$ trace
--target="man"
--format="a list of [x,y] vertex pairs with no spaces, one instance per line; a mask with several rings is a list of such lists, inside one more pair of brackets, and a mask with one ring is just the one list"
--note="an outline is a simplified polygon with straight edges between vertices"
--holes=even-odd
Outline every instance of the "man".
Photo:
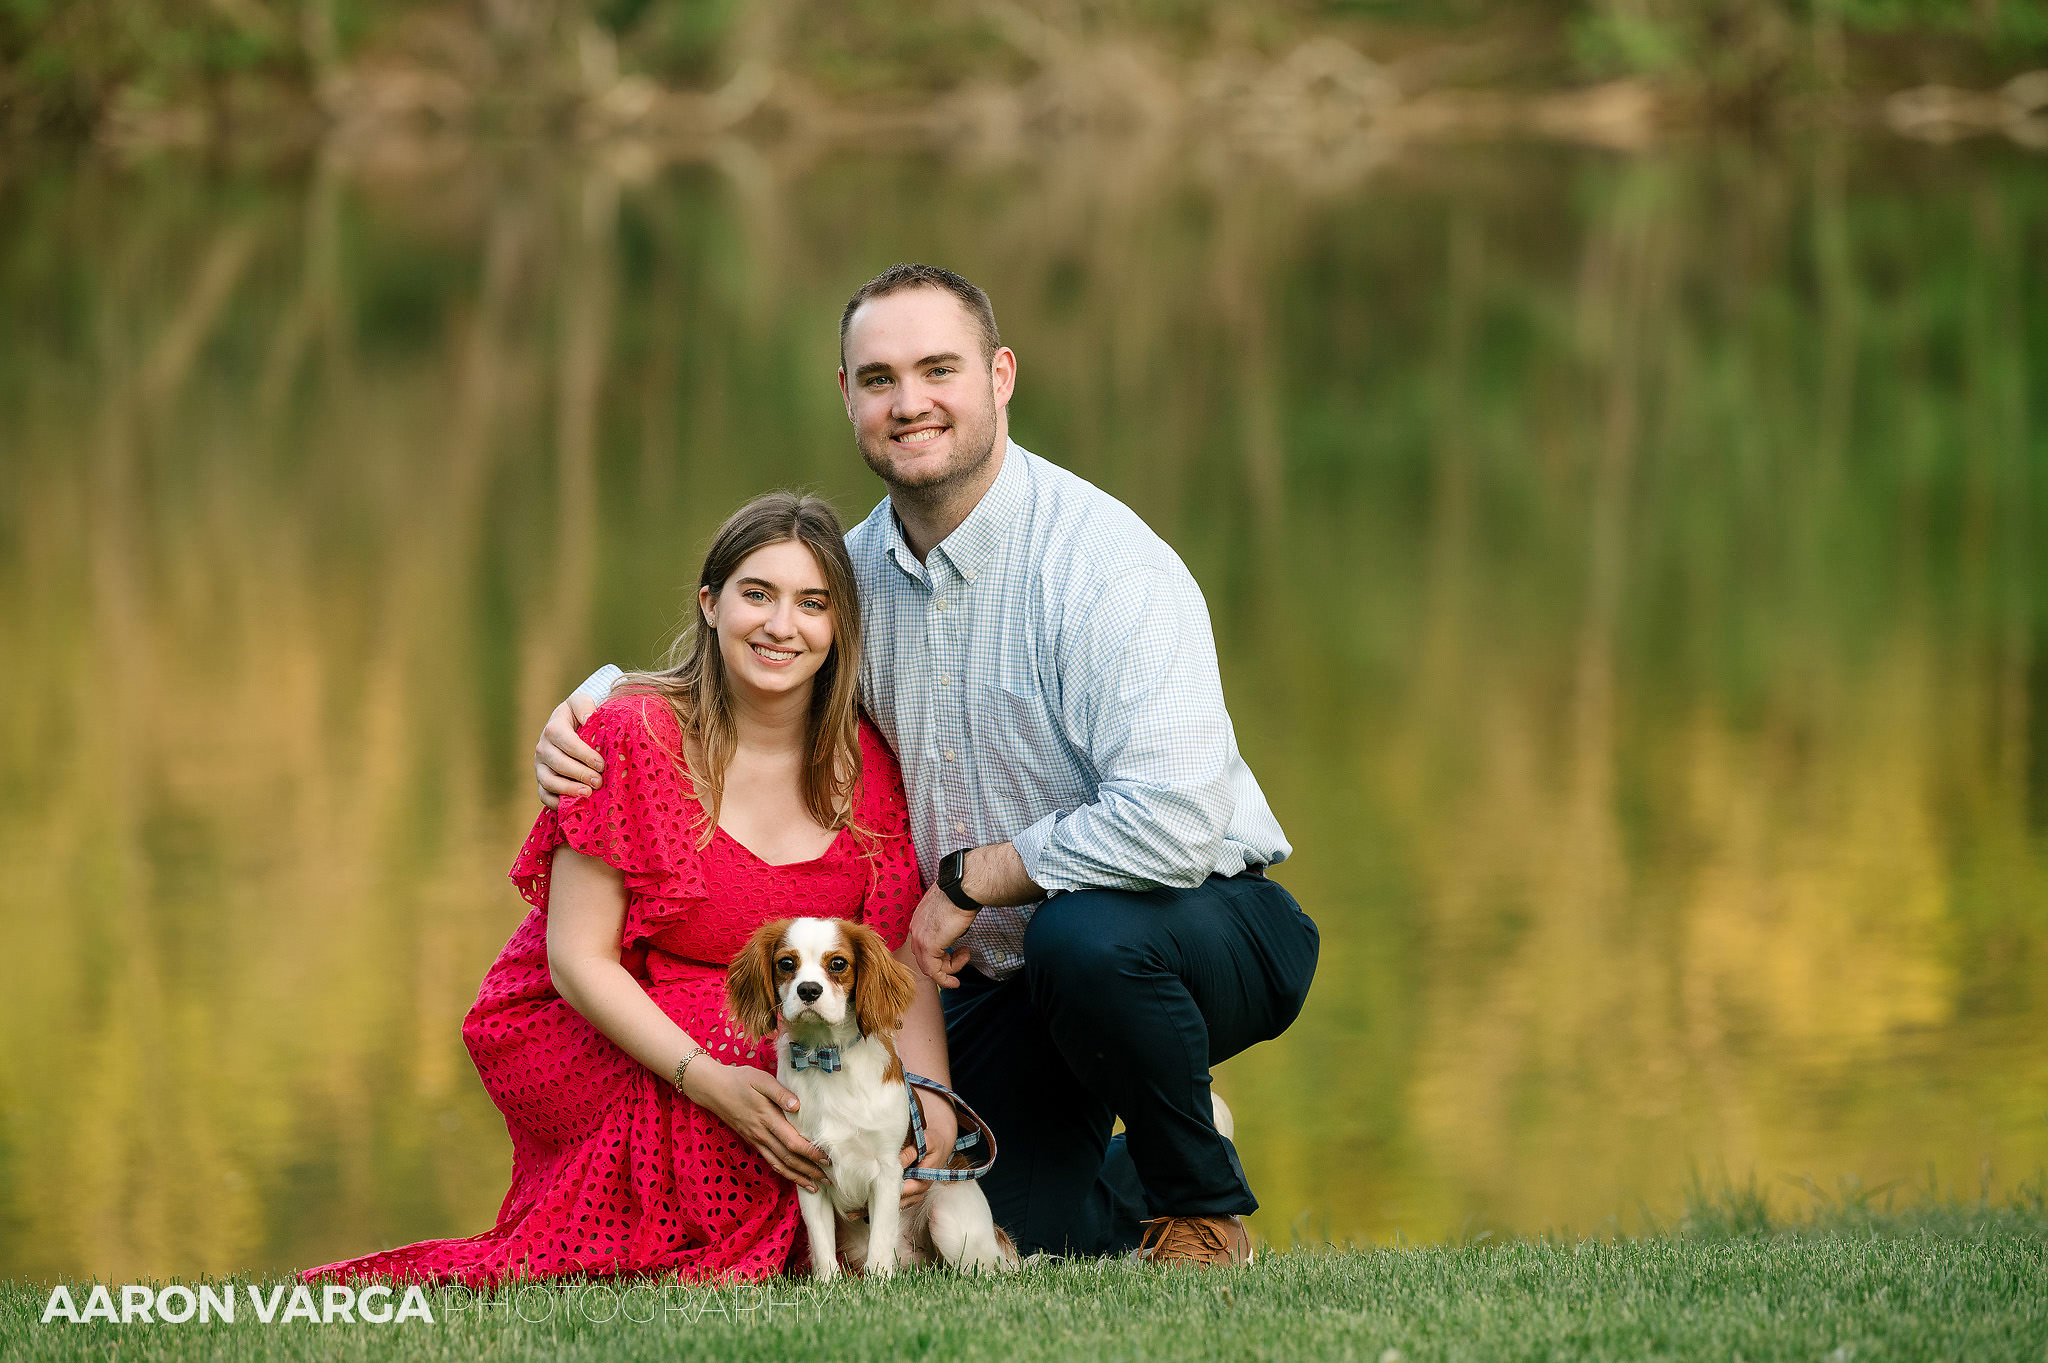
[[[1017,371],[984,292],[950,270],[899,264],[862,287],[842,313],[840,387],[861,454],[890,494],[847,538],[862,595],[865,700],[902,761],[926,893],[915,912],[909,940],[926,974],[942,985],[954,1087],[996,1130],[1002,1153],[985,1184],[996,1218],[1027,1252],[1110,1254],[1141,1244],[1155,1261],[1244,1262],[1250,1254],[1242,1217],[1257,1205],[1211,1103],[1209,1066],[1287,1028],[1305,1000],[1320,943],[1315,925],[1263,870],[1291,850],[1233,740],[1203,596],[1176,554],[1119,501],[1009,441],[1007,408]],[[582,791],[600,780],[595,754],[573,734],[592,702],[579,695],[557,710],[535,752],[544,799]],[[954,1125],[940,1112],[936,1132],[949,1148]]]

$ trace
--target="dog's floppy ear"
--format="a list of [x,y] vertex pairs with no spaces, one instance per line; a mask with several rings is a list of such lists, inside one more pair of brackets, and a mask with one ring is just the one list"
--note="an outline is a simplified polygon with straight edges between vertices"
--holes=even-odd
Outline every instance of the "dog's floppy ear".
[[785,918],[766,923],[755,932],[729,965],[727,973],[727,1001],[730,1015],[748,1037],[757,1040],[773,1035],[778,1029],[779,1002],[775,982],[775,959],[791,920]]
[[895,959],[878,933],[862,924],[842,920],[839,926],[855,960],[854,1005],[858,1026],[863,1036],[895,1031],[916,996],[917,976],[907,967]]

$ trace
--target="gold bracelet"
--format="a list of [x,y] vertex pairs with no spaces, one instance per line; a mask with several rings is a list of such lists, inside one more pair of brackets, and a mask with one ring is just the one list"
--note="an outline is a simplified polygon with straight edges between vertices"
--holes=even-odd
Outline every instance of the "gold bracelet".
[[680,1060],[674,1072],[672,1083],[678,1093],[683,1093],[684,1078],[687,1067],[693,1060],[706,1053],[701,1046],[697,1046]]

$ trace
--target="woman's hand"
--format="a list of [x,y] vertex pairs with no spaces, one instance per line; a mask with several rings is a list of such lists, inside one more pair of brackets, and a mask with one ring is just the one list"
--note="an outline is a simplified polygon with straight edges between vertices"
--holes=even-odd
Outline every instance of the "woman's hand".
[[[919,1161],[913,1133],[901,1152],[903,1167],[943,1168],[951,1158],[958,1135],[958,1114],[949,1101],[926,1090],[916,1089],[915,1095],[924,1116],[927,1156]],[[905,1177],[900,1206],[906,1211],[920,1204],[933,1186],[932,1180]]]
[[[896,1034],[898,1052],[905,1069],[944,1084],[951,1084],[943,1016],[937,989],[920,987]],[[927,1155],[923,1167],[942,1167],[950,1160],[958,1134],[958,1115],[951,1103],[939,1095],[913,1086],[912,1092],[925,1118]],[[931,1190],[931,1179],[905,1179],[900,1202],[905,1209],[916,1207]],[[914,926],[910,935],[893,954],[897,961],[915,970],[921,968],[918,943]],[[918,1162],[912,1136],[900,1155],[905,1170]],[[971,922],[971,916],[961,912],[941,892],[935,891],[944,907]],[[966,952],[954,949],[964,965]]]
[[771,1075],[752,1067],[719,1064],[706,1055],[691,1063],[684,1073],[685,1095],[715,1114],[760,1153],[781,1176],[812,1193],[824,1179],[829,1156],[800,1133],[788,1119],[787,1112],[796,1110],[798,1100]]

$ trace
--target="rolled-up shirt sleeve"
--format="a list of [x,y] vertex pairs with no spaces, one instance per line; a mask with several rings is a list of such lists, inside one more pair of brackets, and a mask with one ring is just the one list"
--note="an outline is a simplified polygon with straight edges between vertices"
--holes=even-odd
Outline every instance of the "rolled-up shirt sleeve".
[[1011,839],[1033,881],[1049,892],[1091,888],[1146,889],[1196,886],[1217,868],[1235,802],[1230,780],[1236,748],[1224,701],[1211,625],[1199,588],[1183,569],[1139,569],[1113,578],[1080,621],[1069,621],[1060,638],[1058,712],[1068,741],[1093,767],[1099,779],[1095,800],[1041,818]]
[[615,665],[606,664],[595,672],[575,689],[595,703],[601,704],[607,699],[611,691],[624,677],[623,671]]

